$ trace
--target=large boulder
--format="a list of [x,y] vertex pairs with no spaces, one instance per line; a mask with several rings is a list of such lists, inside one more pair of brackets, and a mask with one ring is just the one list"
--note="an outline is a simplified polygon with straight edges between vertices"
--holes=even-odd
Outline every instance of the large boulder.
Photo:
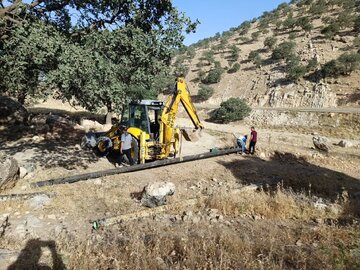
[[319,151],[329,152],[329,147],[327,138],[318,136],[314,136],[313,139],[312,137],[313,143],[316,149],[321,150]]
[[14,158],[10,157],[8,157],[4,154],[0,152],[0,190],[11,188],[16,184],[16,182],[19,178],[19,167],[17,162]]
[[11,97],[0,96],[0,124],[9,124],[26,123],[29,115],[27,110],[18,102],[10,98]]
[[141,200],[142,205],[152,208],[158,206],[166,204],[167,198],[167,196],[172,196],[175,192],[175,186],[173,183],[169,182],[157,182],[149,184],[144,188],[142,195]]

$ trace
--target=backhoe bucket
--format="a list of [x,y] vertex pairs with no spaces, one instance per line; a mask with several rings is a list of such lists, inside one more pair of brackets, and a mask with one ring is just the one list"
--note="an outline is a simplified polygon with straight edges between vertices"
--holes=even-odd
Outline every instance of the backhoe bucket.
[[199,140],[199,137],[200,129],[182,129],[182,134],[186,141],[192,141],[194,142]]

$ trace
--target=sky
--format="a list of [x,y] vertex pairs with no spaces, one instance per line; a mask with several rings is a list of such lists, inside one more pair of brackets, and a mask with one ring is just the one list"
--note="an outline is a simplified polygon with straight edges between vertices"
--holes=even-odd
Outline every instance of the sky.
[[214,36],[217,32],[221,33],[228,30],[232,27],[237,27],[244,21],[253,19],[262,15],[264,11],[270,11],[276,8],[280,4],[285,2],[289,3],[289,0],[172,0],[173,4],[177,7],[178,10],[183,12],[194,21],[197,19],[202,23],[198,25],[196,33],[186,35],[184,44],[188,46],[202,39]]

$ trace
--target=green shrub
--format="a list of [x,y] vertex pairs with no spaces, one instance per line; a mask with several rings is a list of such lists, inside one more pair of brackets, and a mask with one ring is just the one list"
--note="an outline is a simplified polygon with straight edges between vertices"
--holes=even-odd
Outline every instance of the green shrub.
[[358,16],[354,21],[354,29],[356,32],[360,32],[360,16]]
[[234,65],[226,72],[230,73],[234,73],[240,70],[240,64],[238,63],[234,63]]
[[260,32],[258,31],[256,32],[254,32],[251,34],[252,40],[257,41],[260,34]]
[[280,44],[279,45],[279,46],[274,49],[272,54],[272,58],[276,60],[285,59],[289,58],[294,52],[294,51],[296,44],[293,42],[284,42]]
[[187,54],[187,55],[189,59],[193,59],[195,57],[196,53],[195,48],[193,47],[188,47]]
[[323,66],[321,71],[323,76],[326,77],[335,77],[339,75],[348,75],[355,70],[359,69],[360,67],[360,54],[355,52],[350,52],[352,53],[345,53],[340,56],[337,60],[332,60],[328,62]]
[[238,60],[239,56],[240,49],[235,45],[232,45],[229,47],[230,51],[230,57],[229,61],[232,62],[234,62]]
[[201,100],[206,100],[210,98],[214,93],[215,92],[213,88],[209,86],[201,84],[200,87],[200,89],[198,91],[198,95]]
[[258,55],[259,57],[259,52],[257,51],[251,51],[249,54],[248,59],[249,61],[253,61]]
[[205,66],[208,64],[206,63],[202,60],[201,60],[195,65],[200,68]]
[[295,20],[292,16],[288,16],[284,21],[283,24],[283,28],[286,29],[293,29],[296,25],[296,21],[297,23],[296,18]]
[[212,65],[210,64],[214,62],[214,52],[211,50],[206,50],[208,51],[204,51],[202,54],[202,57],[199,59],[202,60],[207,61],[208,65]]
[[214,120],[226,123],[243,119],[249,115],[251,111],[251,109],[246,103],[243,99],[235,98],[231,98],[221,103],[219,108],[215,111],[214,118]]
[[324,0],[318,0],[317,2],[312,4],[309,9],[309,13],[315,15],[319,15],[323,14],[326,10],[326,1]]
[[205,79],[206,73],[206,72],[200,69],[197,74],[199,82],[200,81],[201,81]]
[[251,22],[249,21],[244,21],[240,26],[239,31],[240,29],[240,35],[244,35],[247,34],[251,26]]
[[338,60],[341,70],[341,72],[344,74],[349,74],[355,70],[359,69],[360,65],[360,54],[355,52],[351,52],[353,53],[345,53],[339,56]]
[[346,28],[351,27],[353,26],[354,20],[355,19],[353,14],[349,14],[349,11],[344,11],[340,13],[339,14],[337,18],[336,17],[336,22],[339,26],[342,29]]
[[326,63],[325,63],[321,70],[323,77],[334,77],[338,75],[339,73],[339,68],[337,64],[336,60],[332,60]]
[[174,74],[177,77],[185,77],[188,73],[190,69],[189,66],[185,65],[179,65],[175,67]]
[[315,68],[318,64],[318,62],[316,58],[313,58],[309,60],[307,66],[306,65],[307,71],[309,71]]
[[296,33],[293,32],[289,34],[288,39],[291,40],[295,40],[296,38]]
[[308,17],[303,17],[299,18],[296,22],[296,26],[298,26],[302,28],[305,32],[310,32],[312,30],[313,26],[310,21]]
[[263,61],[260,55],[258,54],[253,60],[254,65],[258,68],[262,66],[263,62]]
[[330,24],[321,30],[321,33],[325,35],[325,37],[329,39],[335,36],[339,31],[340,30],[340,26],[336,23],[332,23]]
[[282,25],[282,21],[280,20],[278,20],[274,22],[275,26],[275,30],[278,31],[280,30],[278,29],[280,29]]
[[284,15],[285,15],[289,12],[291,11],[291,7],[286,3],[282,3],[275,9],[278,11],[280,11],[281,10],[283,14]]
[[356,48],[360,47],[360,37],[356,37],[353,41],[353,47],[358,47]]
[[287,78],[293,81],[297,81],[298,80],[306,74],[307,70],[306,66],[301,65],[298,61],[293,61],[295,62],[290,62],[288,65],[287,74]]
[[207,76],[203,81],[203,83],[208,84],[212,84],[220,82],[222,74],[223,74],[224,70],[221,68],[214,68],[209,71]]
[[271,37],[267,37],[264,41],[264,46],[270,48],[268,49],[272,49],[277,42],[277,38],[273,36]]

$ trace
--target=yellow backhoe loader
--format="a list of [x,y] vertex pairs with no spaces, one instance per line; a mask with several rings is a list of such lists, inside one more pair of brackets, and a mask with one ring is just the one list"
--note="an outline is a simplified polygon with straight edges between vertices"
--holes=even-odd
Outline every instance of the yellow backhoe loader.
[[132,149],[132,156],[136,163],[142,164],[151,160],[159,160],[167,158],[171,156],[175,157],[179,154],[182,134],[186,140],[191,140],[192,136],[186,130],[175,127],[175,121],[178,113],[179,103],[183,105],[188,115],[192,121],[196,130],[203,129],[204,127],[199,118],[193,104],[184,78],[177,78],[173,93],[168,99],[164,106],[163,101],[153,100],[144,100],[137,102],[132,102],[125,107],[122,113],[121,121],[114,125],[107,133],[88,134],[83,138],[82,145],[90,147],[100,156],[105,156],[113,163],[120,163],[122,158],[120,152],[120,146],[121,136],[124,127],[128,127],[127,132],[131,134],[133,138]]

